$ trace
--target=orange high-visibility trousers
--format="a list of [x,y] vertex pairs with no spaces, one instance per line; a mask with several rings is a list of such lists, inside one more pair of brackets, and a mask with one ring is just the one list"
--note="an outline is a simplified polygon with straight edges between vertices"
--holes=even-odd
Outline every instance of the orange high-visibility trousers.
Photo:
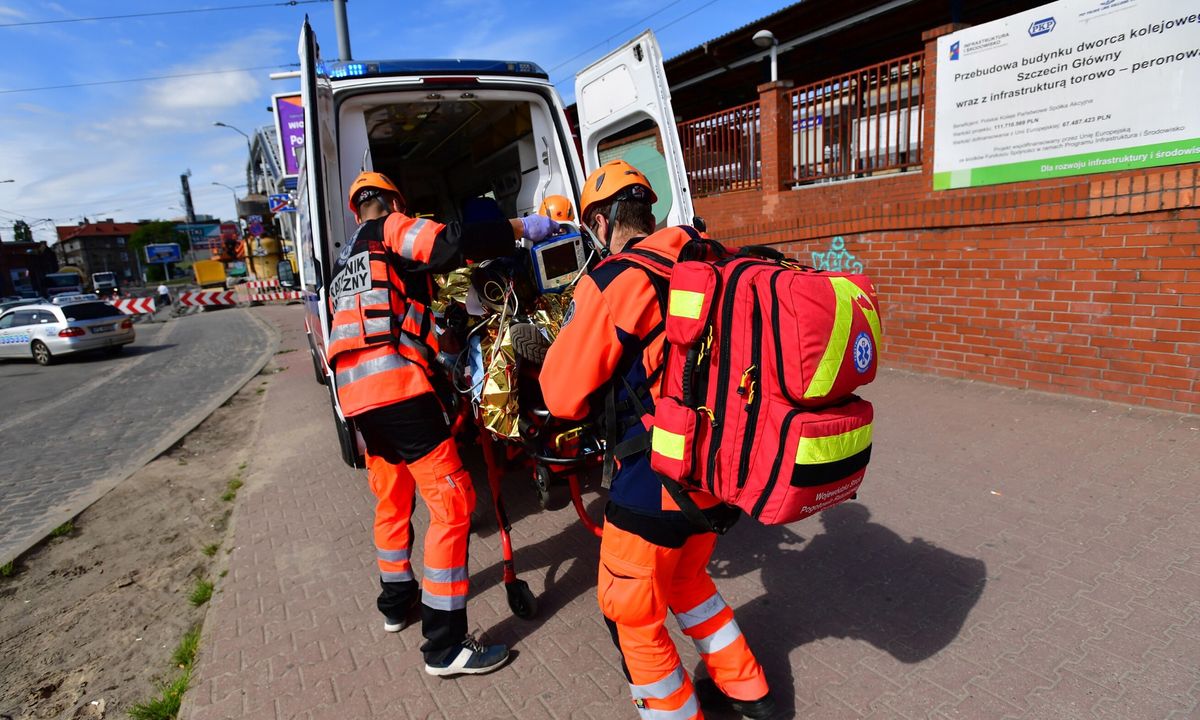
[[[374,518],[374,536],[377,560],[381,580],[385,583],[415,583],[410,560],[412,537],[411,515],[413,510],[415,485],[412,475],[404,464],[392,464],[380,457],[366,453],[366,462],[370,489],[377,499]],[[401,608],[383,607],[384,599],[380,597],[380,611],[395,617]]]
[[421,611],[422,629],[426,642],[421,648],[425,653],[434,653],[452,646],[467,636],[467,592],[470,583],[467,573],[467,543],[470,537],[470,515],[475,508],[475,488],[458,455],[458,450],[453,438],[449,438],[421,458],[408,463],[408,468],[430,514],[430,526],[425,532],[425,556],[422,560],[421,577]]
[[[413,574],[409,556],[412,540],[411,518],[414,488],[419,492],[429,511],[430,525],[425,534],[421,588],[423,633],[427,641],[421,650],[432,652],[443,650],[462,640],[467,630],[466,603],[469,586],[467,558],[471,514],[475,505],[475,494],[472,482],[459,457],[453,439],[447,439],[421,458],[402,464],[394,464],[368,454],[368,468],[371,487],[377,499],[374,535],[381,578],[384,582],[413,582]],[[380,610],[387,614],[381,594]]]
[[761,667],[751,652],[735,620],[732,608],[724,602],[706,569],[716,543],[716,534],[707,533],[690,536],[681,548],[661,547],[607,522],[604,526],[601,546],[598,588],[599,605],[622,657],[635,706],[645,720],[689,720],[702,717],[691,682],[665,626],[668,608],[675,616],[683,632],[692,639],[712,679],[727,697],[754,701],[766,695],[769,690]]

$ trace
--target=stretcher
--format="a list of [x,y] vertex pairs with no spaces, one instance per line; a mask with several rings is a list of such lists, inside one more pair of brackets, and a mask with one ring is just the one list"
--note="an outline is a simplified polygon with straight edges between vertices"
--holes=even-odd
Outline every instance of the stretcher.
[[[604,449],[600,434],[590,425],[559,420],[550,415],[542,400],[538,375],[547,348],[561,321],[569,294],[540,292],[543,278],[534,284],[528,265],[510,260],[461,271],[442,285],[444,293],[473,313],[468,323],[450,321],[447,325],[460,327],[462,350],[445,361],[458,392],[460,443],[472,438],[478,442],[484,461],[498,526],[502,552],[503,579],[510,608],[517,617],[529,619],[537,613],[537,601],[527,583],[518,577],[514,560],[510,521],[504,504],[502,482],[506,474],[521,470],[529,473],[541,509],[548,509],[554,488],[565,484],[580,522],[598,538],[602,532],[583,505],[580,476],[601,463]],[[440,312],[444,319],[462,315],[451,304]],[[453,332],[448,326],[442,337]]]

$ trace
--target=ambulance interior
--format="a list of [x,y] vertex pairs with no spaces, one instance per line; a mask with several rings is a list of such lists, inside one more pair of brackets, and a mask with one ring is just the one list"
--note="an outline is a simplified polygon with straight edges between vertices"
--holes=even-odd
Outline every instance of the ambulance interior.
[[[443,90],[436,92],[422,91],[354,96],[343,101],[339,110],[339,150],[343,187],[348,187],[359,171],[366,169],[384,173],[397,184],[407,199],[409,216],[430,216],[443,222],[479,219],[481,202],[475,202],[468,218],[463,211],[473,198],[491,198],[498,205],[498,215],[508,219],[536,212],[546,195],[561,194],[576,204],[578,195],[569,173],[570,161],[563,153],[564,144],[570,143],[570,135],[558,126],[550,106],[533,93],[495,90]],[[347,215],[346,238],[353,231],[353,219]]]

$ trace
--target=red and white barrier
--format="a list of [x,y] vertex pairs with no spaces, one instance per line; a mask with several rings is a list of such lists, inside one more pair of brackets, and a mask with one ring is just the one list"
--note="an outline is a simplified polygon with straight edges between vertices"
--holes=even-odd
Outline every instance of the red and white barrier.
[[154,298],[126,298],[111,301],[112,304],[123,313],[128,315],[145,314],[154,314],[156,311],[156,304]]
[[275,278],[269,278],[271,279],[249,281],[243,284],[250,290],[267,290],[276,289],[280,287],[279,279]]
[[249,295],[249,302],[255,302],[283,301],[296,300],[302,300],[303,296],[301,292],[297,291],[280,291],[273,292],[254,294]]
[[199,291],[187,291],[180,293],[178,301],[180,305],[185,307],[198,306],[204,307],[219,306],[233,306],[237,304],[234,291],[206,290]]

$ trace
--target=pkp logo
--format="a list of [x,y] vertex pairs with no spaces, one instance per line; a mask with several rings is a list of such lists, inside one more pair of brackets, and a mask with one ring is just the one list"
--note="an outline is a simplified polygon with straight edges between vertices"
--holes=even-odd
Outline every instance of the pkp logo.
[[1031,24],[1028,30],[1030,37],[1034,37],[1050,33],[1056,27],[1056,20],[1052,17],[1048,17],[1043,19],[1038,20]]

